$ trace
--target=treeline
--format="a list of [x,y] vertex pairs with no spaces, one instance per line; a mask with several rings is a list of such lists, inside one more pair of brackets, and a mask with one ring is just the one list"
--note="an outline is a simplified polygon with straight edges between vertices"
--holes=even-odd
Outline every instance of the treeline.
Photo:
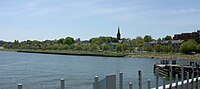
[[32,40],[23,41],[19,42],[18,39],[11,43],[8,43],[4,44],[4,48],[9,49],[19,49],[38,50],[62,50],[81,51],[93,51],[95,52],[100,51],[104,51],[123,52],[162,52],[166,53],[175,52],[180,52],[188,54],[189,53],[195,53],[200,52],[200,46],[197,42],[193,40],[189,40],[185,42],[178,46],[174,46],[171,44],[167,45],[157,44],[154,46],[150,45],[150,42],[155,41],[161,42],[164,41],[172,41],[172,37],[170,36],[166,36],[162,38],[156,39],[158,40],[153,39],[150,35],[145,35],[147,36],[141,37],[139,36],[133,39],[127,38],[123,38],[120,40],[115,39],[117,38],[111,37],[102,37],[92,38],[87,41],[82,41],[78,38],[79,39],[75,39],[71,37],[62,38],[57,40],[50,40],[40,41],[36,40],[30,41]]

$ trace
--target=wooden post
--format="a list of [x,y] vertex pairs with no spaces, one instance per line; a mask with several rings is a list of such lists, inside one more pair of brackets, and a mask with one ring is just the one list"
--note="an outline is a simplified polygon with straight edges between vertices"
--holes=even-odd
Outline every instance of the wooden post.
[[165,89],[165,77],[163,77],[163,89]]
[[95,76],[94,82],[95,81],[94,85],[94,89],[99,89],[98,76]]
[[148,81],[147,89],[148,89],[152,88],[150,86],[150,79],[148,79],[147,83]]
[[22,83],[19,83],[18,85],[18,89],[22,89]]
[[156,70],[156,89],[158,89],[158,88],[159,84],[158,86],[159,81],[158,74],[158,67]]
[[170,66],[170,89],[172,89],[172,66]]
[[187,85],[186,83],[187,87],[186,89],[189,89],[189,72],[187,72]]
[[65,82],[64,78],[61,78],[61,89],[65,89]]
[[178,89],[178,74],[176,74],[176,89]]
[[198,89],[198,83],[199,71],[197,70],[196,83],[196,89]]
[[138,77],[139,85],[138,84],[139,88],[137,89],[142,89],[142,77],[141,70],[138,71],[138,75],[139,79]]
[[184,87],[184,69],[182,64],[181,66],[181,89],[185,88]]
[[129,89],[133,89],[132,86],[133,85],[131,81],[129,84]]
[[123,73],[121,71],[120,73],[119,76],[120,74],[119,78],[120,80],[119,81],[119,85],[120,89],[123,89]]
[[192,77],[191,85],[191,89],[193,89],[194,85],[194,66],[192,64],[192,72],[191,79]]

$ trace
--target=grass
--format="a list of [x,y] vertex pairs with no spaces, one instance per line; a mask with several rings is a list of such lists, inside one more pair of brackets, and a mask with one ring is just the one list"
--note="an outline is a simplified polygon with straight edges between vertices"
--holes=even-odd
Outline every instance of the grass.
[[84,51],[70,51],[56,50],[18,50],[17,52],[32,53],[36,53],[47,54],[51,54],[66,55],[71,55],[86,56],[95,56],[110,57],[124,57],[128,55],[120,53],[108,52],[92,52],[86,51],[88,52]]
[[183,59],[190,60],[200,60],[200,54],[189,55],[185,54],[177,53],[147,53],[149,54],[145,53],[141,53],[143,54],[131,54],[127,55],[130,57],[141,58],[145,58],[160,59],[182,59],[185,60]]

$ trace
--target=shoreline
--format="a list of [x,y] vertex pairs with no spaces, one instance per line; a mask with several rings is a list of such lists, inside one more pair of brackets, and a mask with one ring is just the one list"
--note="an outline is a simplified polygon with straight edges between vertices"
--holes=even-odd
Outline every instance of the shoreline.
[[128,55],[129,57],[136,58],[146,58],[153,59],[168,60],[200,60],[200,54],[189,55],[177,53],[171,54],[173,53],[169,54],[159,53],[157,54],[132,54]]
[[90,56],[107,57],[122,57],[139,58],[145,58],[152,59],[169,60],[200,60],[200,54],[186,55],[187,54],[175,53],[148,53],[132,54],[115,53],[113,52],[92,52],[86,51],[88,52],[84,51],[69,51],[53,50],[9,50],[5,49],[7,50],[0,50],[1,51],[10,51],[26,53],[30,53],[47,54],[64,55],[68,55],[85,56]]
[[125,57],[128,55],[119,53],[103,52],[85,52],[71,51],[51,51],[47,50],[49,51],[45,50],[47,51],[37,50],[17,50],[17,52],[26,53],[33,53],[44,54],[48,54],[63,55],[69,55],[84,56],[91,56],[106,57]]

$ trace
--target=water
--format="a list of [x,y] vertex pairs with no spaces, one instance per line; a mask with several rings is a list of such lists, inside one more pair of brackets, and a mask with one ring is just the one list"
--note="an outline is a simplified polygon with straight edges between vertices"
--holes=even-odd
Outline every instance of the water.
[[[0,89],[17,89],[17,83],[23,83],[23,89],[60,89],[60,78],[65,78],[66,82],[66,89],[93,89],[94,76],[99,76],[100,81],[104,77],[109,74],[117,74],[117,78],[120,71],[124,73],[124,89],[128,89],[128,83],[132,80],[134,89],[138,87],[138,70],[142,70],[142,78],[143,88],[145,89],[147,84],[147,78],[152,80],[152,86],[154,86],[155,76],[153,72],[153,65],[157,62],[161,61],[157,59],[133,58],[123,58],[101,57],[79,56],[54,55],[44,54],[19,53],[15,52],[0,52]],[[183,63],[188,64],[190,61],[178,61],[178,63]]]

